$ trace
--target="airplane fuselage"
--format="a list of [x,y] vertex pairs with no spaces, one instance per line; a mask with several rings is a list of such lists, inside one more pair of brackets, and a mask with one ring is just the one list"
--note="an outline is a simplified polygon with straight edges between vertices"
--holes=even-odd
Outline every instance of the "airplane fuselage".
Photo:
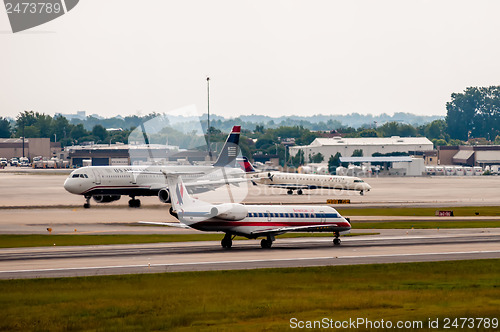
[[[255,238],[261,236],[267,231],[272,232],[277,235],[276,230],[282,229],[282,233],[291,232],[329,232],[342,233],[350,230],[351,226],[349,222],[337,212],[334,208],[327,206],[316,207],[312,206],[301,206],[297,205],[291,206],[265,205],[238,205],[243,212],[242,220],[236,216],[232,219],[238,219],[240,220],[228,220],[228,218],[217,218],[219,217],[207,218],[202,216],[198,213],[178,211],[178,219],[190,227],[203,231],[207,231],[224,232],[244,236],[250,238]],[[287,230],[287,228],[295,228],[292,230]],[[312,228],[309,226],[317,226]],[[304,227],[303,231],[300,227]]]
[[[209,166],[102,166],[86,166],[78,169],[72,172],[66,180],[63,187],[69,192],[74,194],[87,196],[106,195],[152,196],[156,196],[160,190],[166,188],[166,183],[165,178],[161,171],[171,171],[181,170],[187,172],[192,171],[193,175],[186,175],[186,182],[197,180],[201,178],[208,180],[212,179],[221,179],[221,175],[214,166]],[[245,173],[239,168],[227,169],[225,172],[227,177],[242,177]],[[201,185],[196,192],[203,191]]]
[[290,190],[315,189],[327,189],[350,190],[363,192],[371,190],[371,186],[358,177],[328,175],[308,174],[274,172],[273,172],[263,172],[265,173],[254,174],[251,178],[254,183],[282,188]]

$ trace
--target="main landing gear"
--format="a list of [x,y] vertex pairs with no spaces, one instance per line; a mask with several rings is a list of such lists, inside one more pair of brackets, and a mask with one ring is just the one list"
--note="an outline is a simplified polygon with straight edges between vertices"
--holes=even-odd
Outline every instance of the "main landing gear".
[[[298,195],[302,195],[303,193],[304,192],[300,189],[298,189],[297,192]],[[287,192],[288,195],[292,195],[293,194],[293,190],[289,189]]]
[[339,246],[341,243],[341,239],[339,238],[339,234],[337,231],[335,234],[335,238],[333,239],[333,243],[335,246]]
[[270,249],[272,246],[273,241],[274,243],[275,238],[272,236],[267,236],[267,238],[261,240],[261,247],[264,249]]
[[223,248],[230,249],[232,246],[232,240],[233,238],[231,234],[230,233],[226,233],[224,237],[221,242],[221,244]]
[[362,189],[360,192],[361,197],[362,196],[364,195],[364,191]]
[[92,196],[85,196],[86,201],[83,206],[83,207],[87,209],[90,208],[90,200]]
[[129,207],[134,208],[139,208],[141,205],[141,203],[139,199],[135,199],[135,197],[134,196],[130,196],[131,198],[128,202]]

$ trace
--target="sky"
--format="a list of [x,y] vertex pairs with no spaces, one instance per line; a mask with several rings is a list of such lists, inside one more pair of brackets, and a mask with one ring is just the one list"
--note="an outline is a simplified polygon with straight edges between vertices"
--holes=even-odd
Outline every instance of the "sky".
[[12,34],[5,9],[0,11],[0,117],[14,117],[25,109],[47,114],[85,112],[106,117],[169,112],[192,104],[201,114],[207,110],[207,87],[206,76],[210,76],[210,113],[228,117],[249,114],[272,116],[357,113],[372,114],[403,112],[425,115],[446,115],[445,105],[453,92],[462,92],[466,87],[500,85],[499,1],[424,0],[420,1],[326,0],[303,1],[165,0],[81,0],[75,8],[62,17],[24,32]]

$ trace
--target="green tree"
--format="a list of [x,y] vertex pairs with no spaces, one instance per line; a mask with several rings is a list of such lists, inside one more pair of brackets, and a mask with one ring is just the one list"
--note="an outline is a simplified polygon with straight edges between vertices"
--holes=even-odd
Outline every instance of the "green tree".
[[377,131],[373,129],[365,129],[359,132],[359,137],[378,137]]
[[6,118],[0,117],[0,138],[10,138],[12,133],[10,123]]
[[304,158],[304,154],[303,150],[299,150],[296,154],[296,155],[291,158],[291,162],[294,167],[298,167],[304,164],[305,160]]
[[465,89],[463,93],[453,93],[451,96],[451,101],[446,104],[447,113],[446,120],[448,133],[452,139],[468,140],[470,136],[475,138],[484,137],[491,140],[498,134],[500,126],[500,86],[492,86],[488,87],[469,87]]
[[94,126],[92,130],[92,135],[98,138],[100,142],[105,142],[108,135],[108,134],[107,130],[101,125],[98,124]]
[[310,156],[310,162],[315,163],[320,163],[324,160],[324,156],[320,153],[317,153]]
[[83,125],[84,124],[79,124],[75,126],[71,129],[70,135],[73,140],[79,140],[83,137],[88,135],[88,133],[85,129]]
[[328,167],[330,174],[335,174],[336,172],[336,168],[340,166],[340,160],[341,154],[342,153],[338,152],[334,155],[335,156],[331,155],[328,162]]
[[355,149],[353,152],[352,157],[362,157],[363,155],[363,150],[361,149]]

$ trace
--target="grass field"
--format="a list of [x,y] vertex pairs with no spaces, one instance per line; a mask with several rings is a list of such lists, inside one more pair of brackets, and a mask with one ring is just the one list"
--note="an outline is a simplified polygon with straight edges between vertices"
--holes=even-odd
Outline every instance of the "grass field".
[[359,208],[355,207],[345,208],[336,208],[340,214],[347,216],[434,216],[436,210],[453,211],[455,217],[466,216],[500,216],[500,206],[472,206],[468,207],[402,207],[372,208]]
[[153,274],[75,278],[16,280],[0,281],[0,331],[60,331],[83,330],[128,331],[144,330],[213,331],[237,331],[288,330],[293,316],[299,320],[320,320],[325,317],[337,320],[363,318],[396,322],[400,320],[419,320],[425,322],[430,318],[481,317],[500,318],[500,260],[478,260],[470,261],[346,266],[307,268]]
[[[0,248],[28,247],[59,246],[99,245],[122,244],[149,243],[174,242],[205,241],[220,241],[223,237],[223,233],[215,234],[209,234],[200,232],[199,234],[136,234],[130,235],[126,234],[122,235],[81,235],[77,234],[67,235],[48,235],[34,234],[22,235],[0,234]],[[280,238],[315,237],[333,237],[332,233],[288,233],[280,236]],[[352,236],[375,235],[380,234],[376,232],[371,232],[367,233],[361,233],[342,235],[343,236]],[[246,240],[246,238],[236,236],[235,240]]]

